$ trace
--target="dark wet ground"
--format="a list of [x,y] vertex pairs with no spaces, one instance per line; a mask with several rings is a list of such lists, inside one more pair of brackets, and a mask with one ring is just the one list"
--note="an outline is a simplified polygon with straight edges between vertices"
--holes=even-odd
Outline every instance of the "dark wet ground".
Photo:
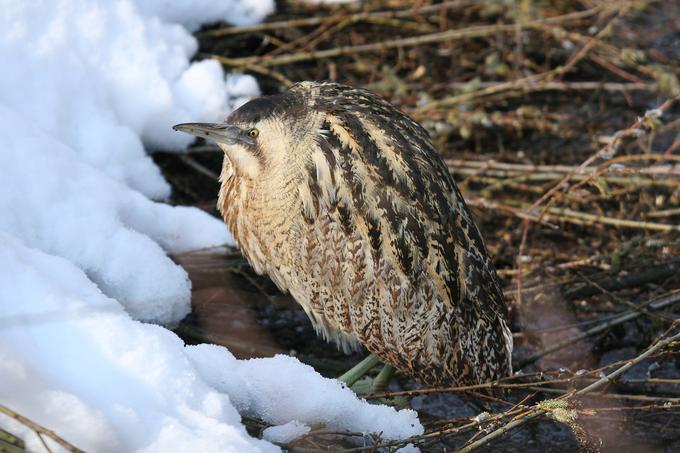
[[[533,226],[524,253],[531,261],[518,265],[523,220],[502,210],[473,206],[472,210],[505,286],[507,301],[513,301],[519,267],[524,268],[522,303],[512,303],[516,367],[527,376],[545,371],[544,380],[567,377],[639,355],[680,317],[680,304],[612,327],[524,365],[530,355],[570,338],[638,304],[680,288],[680,268],[667,264],[680,258],[680,235],[672,233],[556,221],[558,228]],[[548,90],[516,96],[493,96],[416,117],[429,129],[444,158],[514,164],[577,165],[602,147],[604,139],[634,123],[637,117],[678,92],[680,45],[680,2],[640,2],[628,11],[605,40],[614,50],[590,49],[601,60],[584,58],[561,82],[648,83],[649,89]],[[363,357],[362,353],[346,356],[317,336],[305,314],[289,296],[281,295],[269,280],[255,275],[236,251],[224,249],[194,253],[175,257],[188,271],[193,283],[193,311],[176,330],[186,342],[223,344],[239,358],[271,356],[280,353],[294,355],[326,376],[337,377]],[[550,70],[570,59],[583,43],[532,31],[520,50],[510,34],[273,67],[291,80],[331,79],[372,89],[407,112],[413,112],[420,101],[459,92],[450,83],[465,84],[473,80],[495,83]],[[605,388],[604,395],[585,396],[578,402],[579,426],[587,441],[580,441],[567,425],[544,417],[511,431],[478,451],[498,452],[573,452],[583,448],[618,453],[680,451],[680,344],[637,365]],[[679,224],[680,216],[646,217],[680,206],[680,189],[672,184],[644,187],[621,186],[602,196],[593,184],[558,202],[560,206],[611,217]],[[546,390],[522,389],[509,391],[506,404],[468,393],[434,393],[408,398],[428,430],[465,425],[482,411],[501,412],[520,402],[530,405],[570,389],[572,384],[551,384]],[[196,206],[214,214],[222,154],[199,145],[190,156],[192,164],[174,154],[159,153],[152,155],[173,187],[173,203]],[[529,7],[530,19],[590,8],[600,2],[483,2],[462,2],[436,17],[407,18],[406,25],[424,24],[434,30],[513,21],[513,6]],[[276,52],[280,42],[296,42],[317,31],[316,26],[233,34],[216,38],[200,34],[201,52],[234,58]],[[483,198],[532,203],[556,181],[512,186],[490,173],[476,179],[457,166],[449,166],[468,200]],[[318,50],[383,41],[408,32],[386,25],[361,23],[340,32],[322,34],[316,45]],[[667,117],[667,125],[645,139],[621,148],[620,154],[679,153],[680,107]],[[479,437],[496,427],[483,423],[481,427],[420,444],[421,451],[456,451],[474,436]],[[563,26],[588,38],[612,17],[605,15]],[[277,20],[310,16],[310,12],[290,2],[280,2]],[[323,438],[313,445],[329,452],[357,445],[345,438]],[[512,67],[517,50],[525,53],[517,72],[497,72],[494,57]],[[274,78],[256,75],[265,94],[277,93],[283,87]],[[418,388],[414,382],[399,374],[390,386],[391,391]],[[406,2],[383,2],[379,8],[406,8]],[[321,15],[329,16],[337,10],[322,10]],[[208,171],[197,171],[196,163]]]
[[[348,357],[317,336],[305,314],[289,296],[281,295],[269,281],[255,275],[234,250],[223,249],[218,251],[198,252],[177,257],[177,261],[187,269],[193,282],[193,311],[176,330],[187,343],[212,343],[224,345],[239,358],[266,357],[281,353],[294,355],[314,367],[323,375],[335,377],[348,369],[364,356],[361,352]],[[584,429],[606,446],[602,451],[650,452],[673,452],[680,446],[680,413],[671,411],[664,413],[645,411],[618,410],[611,413],[580,419]],[[535,392],[518,390],[510,392],[507,397],[508,404],[488,403],[474,395],[433,393],[409,398],[410,406],[418,412],[423,423],[433,428],[442,420],[460,419],[461,424],[484,411],[500,412],[521,401],[527,404],[536,401],[530,397]],[[593,346],[590,341],[580,342],[561,353],[524,368],[523,373],[530,373],[540,368],[553,369],[561,363],[574,363],[574,355],[583,366],[603,365],[636,356],[639,352],[637,344],[644,341],[646,326],[643,322],[626,324],[612,334],[608,350],[603,352],[588,350]],[[480,451],[499,452],[577,452],[580,445],[571,429],[561,423],[544,418],[512,431]],[[624,376],[625,381],[650,378],[680,379],[680,362],[677,355],[658,360],[650,359],[631,369]],[[422,451],[454,451],[466,443],[474,431],[455,436],[448,436],[421,446]],[[639,402],[605,401],[585,396],[580,402],[583,408],[645,405]],[[391,384],[390,391],[419,388],[414,381],[399,375]],[[611,393],[643,394],[651,389],[632,384],[610,388]],[[654,394],[680,397],[680,386],[666,384],[653,388]],[[332,451],[353,446],[344,437],[333,440],[325,439],[324,447]],[[519,346],[515,359],[518,363],[527,350]],[[553,321],[564,324],[564,317]],[[550,324],[551,320],[544,320],[543,326]]]

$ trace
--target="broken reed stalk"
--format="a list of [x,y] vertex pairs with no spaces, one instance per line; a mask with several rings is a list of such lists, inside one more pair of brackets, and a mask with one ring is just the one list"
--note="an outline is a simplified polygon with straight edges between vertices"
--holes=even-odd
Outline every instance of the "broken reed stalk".
[[591,214],[564,208],[548,207],[543,216],[531,214],[529,203],[517,202],[513,200],[499,200],[498,203],[521,209],[523,219],[536,222],[545,220],[553,224],[557,220],[580,225],[595,225],[599,224],[627,228],[666,232],[680,232],[680,225],[666,224],[652,222],[623,219]]
[[[52,431],[17,413],[4,405],[0,405],[0,413],[1,413],[17,421],[33,430],[44,444],[44,440],[41,436],[45,436],[51,439],[66,450],[72,453],[84,453],[84,451],[79,449],[56,434]],[[45,445],[48,450],[50,449]]]
[[[591,384],[575,392],[571,392],[557,399],[559,401],[586,394],[598,389],[608,384],[632,367],[644,360],[656,352],[664,348],[673,342],[680,340],[680,331],[658,342],[636,357],[628,361],[622,366],[613,372],[603,377]],[[481,447],[511,430],[522,425],[531,420],[551,412],[550,406],[544,401],[535,405],[530,409],[499,429],[497,429],[459,450],[459,453],[468,453]]]
[[[675,397],[655,396],[632,394],[606,393],[599,392],[595,393],[590,394],[599,398],[621,400],[643,402],[659,402],[675,404],[680,403],[680,398]],[[548,394],[558,394],[563,395],[571,392],[569,390],[554,388],[534,387],[526,387],[526,389]],[[599,408],[596,410],[600,410],[603,408]]]
[[[550,207],[542,217],[527,213],[526,208],[530,204],[508,200],[490,201],[482,196],[475,198],[468,198],[468,205],[505,212],[524,220],[539,223],[552,229],[558,229],[556,223],[560,221],[583,226],[600,225],[608,225],[623,228],[638,229],[650,231],[673,232],[680,232],[680,225],[624,219],[586,213],[570,209]],[[677,210],[670,210],[666,213],[668,217],[680,214]]]
[[531,93],[550,91],[576,91],[593,90],[615,91],[625,93],[629,91],[653,91],[658,88],[657,84],[643,81],[626,84],[590,82],[576,83],[555,82],[551,80],[564,73],[561,71],[553,70],[506,82],[479,83],[480,89],[473,91],[443,98],[420,107],[414,111],[416,117],[432,110],[452,107],[459,104],[480,100],[491,102],[492,96],[494,101],[498,101],[501,97],[505,99],[512,97],[524,96]]
[[[452,173],[467,176],[466,181],[477,181],[482,183],[502,185],[528,183],[536,183],[551,182],[562,177],[564,173],[528,173],[509,176],[507,171],[494,171],[494,170],[482,172],[466,168],[450,168]],[[661,179],[657,177],[649,177],[643,174],[633,173],[628,176],[597,176],[598,180],[624,187],[651,187],[656,186],[677,188],[680,184],[680,173],[674,178]],[[593,180],[592,175],[586,174],[573,176],[572,180],[576,181]],[[532,189],[524,189],[527,191],[545,193],[543,188],[536,186],[526,186]]]
[[[567,377],[544,379],[551,371],[544,371],[524,374],[517,374],[495,381],[478,384],[462,386],[437,388],[427,388],[366,394],[363,398],[370,399],[375,399],[401,397],[411,397],[436,393],[461,393],[492,388],[511,390],[524,389],[540,392],[550,393],[555,385],[575,385],[581,381],[597,381],[605,371],[625,364],[628,361],[624,359],[590,370],[574,373]],[[626,380],[619,383],[628,384],[636,382],[654,384],[655,379]],[[635,400],[639,395],[617,395],[624,399]],[[672,384],[679,380],[674,379],[666,380],[662,378],[657,384],[668,383]],[[666,397],[648,397],[645,401],[661,399],[665,401]],[[527,380],[526,382],[512,382],[520,379]],[[602,397],[607,398],[610,394],[602,394]],[[552,371],[558,374],[562,371]]]
[[[579,168],[577,166],[563,165],[539,165],[511,163],[492,160],[484,161],[453,159],[445,159],[446,165],[457,173],[487,175],[502,177],[512,177],[542,173],[551,175],[556,174],[562,175],[573,172]],[[622,170],[609,169],[609,173],[613,175],[631,173],[644,175],[663,176],[680,176],[680,165],[653,165],[648,167],[630,168]],[[630,161],[637,156],[637,160],[655,160],[655,156],[643,155],[631,155],[618,157],[607,163],[608,165],[621,162],[622,158]],[[576,173],[574,177],[584,177],[597,172],[600,168],[596,166],[589,166]],[[658,156],[658,160],[673,160],[677,157],[680,163],[680,156],[673,156],[668,157]]]
[[[590,81],[578,82],[550,81],[535,85],[526,86],[522,87],[523,95],[530,92],[543,91],[611,91],[615,92],[626,91],[654,91],[655,85],[651,83],[639,82],[626,83]],[[468,89],[470,86],[470,82],[450,82],[447,86],[452,89]],[[482,82],[474,82],[476,87],[483,89],[497,87],[500,82]]]
[[551,218],[556,218],[571,223],[582,225],[594,225],[599,224],[627,228],[634,228],[638,229],[659,231],[666,232],[680,232],[680,225],[675,225],[652,222],[621,219],[604,216],[585,213],[568,209],[549,207],[547,211]]

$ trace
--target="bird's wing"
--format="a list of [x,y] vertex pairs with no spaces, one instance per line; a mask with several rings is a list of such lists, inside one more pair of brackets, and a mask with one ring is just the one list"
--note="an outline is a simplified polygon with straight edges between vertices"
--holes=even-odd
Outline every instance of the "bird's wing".
[[[381,258],[400,272],[405,286],[418,286],[423,279],[435,285],[437,298],[450,307],[459,326],[460,340],[468,344],[460,349],[467,349],[478,370],[495,364],[504,369],[483,371],[487,378],[506,375],[510,369],[511,338],[506,323],[506,308],[493,264],[487,253],[482,239],[459,190],[423,128],[384,100],[366,91],[339,86],[337,93],[316,101],[326,113],[318,139],[318,146],[308,163],[309,193],[303,197],[304,210],[310,222],[314,222],[319,213],[332,218],[341,225],[348,237],[359,235],[369,244],[376,264]],[[497,357],[481,357],[491,352]]]
[[319,211],[329,212],[349,230],[359,230],[370,243],[375,252],[384,254],[409,279],[426,271],[452,304],[467,299],[490,303],[494,309],[504,313],[505,308],[493,266],[476,226],[454,181],[423,128],[384,100],[364,90],[338,86],[337,92],[317,101],[327,112],[318,137],[318,146],[308,163],[309,193],[302,197],[309,218]]

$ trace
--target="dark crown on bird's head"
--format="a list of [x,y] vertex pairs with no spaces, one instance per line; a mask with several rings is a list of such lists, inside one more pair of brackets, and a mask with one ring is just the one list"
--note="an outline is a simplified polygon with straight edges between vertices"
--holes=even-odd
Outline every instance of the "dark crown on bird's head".
[[402,140],[409,137],[417,139],[417,143],[408,144],[432,148],[427,131],[421,126],[381,97],[367,90],[332,82],[312,82],[308,81],[297,83],[284,93],[260,97],[246,103],[228,116],[226,122],[230,124],[245,126],[256,124],[262,120],[273,119],[282,121],[287,131],[303,130],[311,124],[302,121],[311,114],[321,114],[336,118],[346,124],[351,130],[354,137],[365,137],[371,134],[367,128],[378,127],[382,132],[391,136],[398,135]]
[[227,117],[226,122],[234,124],[253,124],[265,119],[275,116],[279,116],[288,114],[292,114],[295,106],[301,106],[299,96],[294,96],[289,92],[279,94],[260,97],[248,102],[233,112]]
[[[365,115],[406,116],[389,103],[378,95],[366,90],[332,82],[311,82],[307,81],[294,84],[290,89],[282,93],[260,97],[248,102],[230,114],[225,121],[236,124],[245,124],[252,123],[275,116],[289,116],[297,119],[310,109],[328,113],[355,113]],[[414,125],[418,126],[415,122],[410,121]]]

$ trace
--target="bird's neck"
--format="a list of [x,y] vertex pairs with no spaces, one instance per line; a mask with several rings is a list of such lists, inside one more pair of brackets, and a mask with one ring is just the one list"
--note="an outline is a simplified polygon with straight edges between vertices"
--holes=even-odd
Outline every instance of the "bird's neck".
[[238,246],[256,271],[261,274],[267,271],[265,263],[285,263],[290,254],[291,244],[297,243],[296,236],[300,234],[301,227],[295,223],[296,214],[300,212],[299,199],[293,191],[295,187],[293,181],[263,181],[250,179],[236,174],[228,168],[223,168],[218,203],[218,208]]

